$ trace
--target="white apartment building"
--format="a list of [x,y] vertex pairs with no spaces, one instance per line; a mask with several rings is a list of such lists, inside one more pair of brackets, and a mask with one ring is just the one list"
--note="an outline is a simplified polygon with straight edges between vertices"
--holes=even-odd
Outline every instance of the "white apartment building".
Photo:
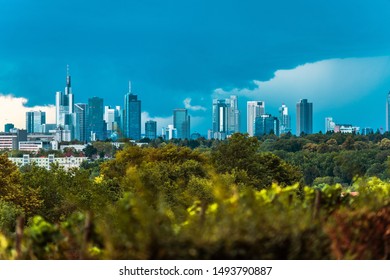
[[56,157],[52,154],[47,157],[30,157],[30,155],[26,154],[22,156],[24,157],[9,157],[9,160],[13,162],[15,164],[20,167],[26,165],[33,164],[37,164],[37,166],[47,168],[45,169],[50,169],[51,164],[58,164],[61,168],[62,166],[65,170],[69,170],[71,168],[79,168],[82,162],[87,160],[87,157]]
[[33,152],[35,153],[39,152],[40,149],[43,149],[43,142],[41,141],[20,141],[19,144],[19,151],[29,152]]

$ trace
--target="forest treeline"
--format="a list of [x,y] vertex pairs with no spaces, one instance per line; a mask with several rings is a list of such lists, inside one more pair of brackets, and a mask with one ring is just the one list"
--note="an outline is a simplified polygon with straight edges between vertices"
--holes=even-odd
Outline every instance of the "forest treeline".
[[319,134],[297,137],[286,135],[279,138],[270,135],[259,139],[242,134],[235,134],[226,141],[192,140],[165,142],[160,139],[149,141],[142,147],[130,145],[116,152],[113,159],[96,161],[83,164],[82,168],[67,171],[54,165],[49,170],[33,165],[19,169],[8,160],[6,154],[0,155],[0,259],[390,259],[390,200],[389,165],[390,141],[385,135],[373,134],[368,136],[333,134]]

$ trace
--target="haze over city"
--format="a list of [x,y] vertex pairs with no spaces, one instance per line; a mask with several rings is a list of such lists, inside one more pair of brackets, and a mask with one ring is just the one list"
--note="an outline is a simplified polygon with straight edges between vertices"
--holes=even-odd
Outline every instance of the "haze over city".
[[204,135],[212,127],[211,115],[212,99],[237,95],[241,115],[241,131],[246,132],[246,100],[265,100],[267,113],[277,115],[278,108],[283,102],[289,107],[292,118],[292,130],[295,131],[295,104],[304,97],[313,103],[314,133],[324,129],[324,117],[332,116],[338,123],[350,123],[359,127],[385,128],[385,100],[390,87],[390,32],[389,1],[375,1],[375,5],[364,1],[345,2],[335,1],[293,1],[248,1],[244,3],[237,1],[136,1],[94,1],[41,1],[37,3],[23,0],[3,1],[0,13],[0,107],[0,127],[10,121],[22,129],[25,125],[25,111],[42,109],[47,112],[47,122],[54,121],[55,92],[64,89],[67,63],[71,66],[72,84],[76,102],[87,102],[88,98],[95,96],[103,98],[105,105],[123,105],[123,97],[128,90],[128,79],[133,82],[133,92],[142,100],[143,122],[153,118],[161,126],[172,122],[172,111],[176,108],[187,108],[191,117],[191,132],[197,131]]

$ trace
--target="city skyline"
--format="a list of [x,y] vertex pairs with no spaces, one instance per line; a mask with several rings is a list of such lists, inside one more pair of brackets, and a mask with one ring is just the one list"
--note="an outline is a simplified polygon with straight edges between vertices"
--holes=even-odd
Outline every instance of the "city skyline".
[[[66,137],[62,136],[62,141],[78,140],[84,142],[108,139],[116,139],[123,136],[139,140],[147,134],[147,124],[153,122],[157,132],[157,122],[152,120],[149,116],[141,116],[141,102],[131,89],[131,81],[129,81],[129,90],[124,97],[124,109],[117,105],[113,108],[104,104],[104,99],[96,96],[88,99],[88,104],[82,103],[75,104],[71,86],[71,77],[69,71],[69,66],[67,64],[65,92],[57,91],[55,95],[55,123],[46,122],[46,111],[32,110],[26,112],[25,127],[16,127],[16,129],[26,129],[28,133],[46,133],[54,128],[64,130]],[[288,112],[288,107],[283,103],[279,110],[279,117],[275,118],[265,110],[265,101],[247,101],[246,112],[246,131],[240,129],[240,114],[238,96],[230,95],[227,99],[213,99],[213,110],[212,125],[213,129],[200,135],[206,137],[210,137],[209,131],[213,131],[212,138],[223,139],[236,132],[248,133],[250,136],[268,134],[271,130],[278,136],[284,133],[291,132],[291,116]],[[172,115],[173,121],[164,127],[161,134],[156,132],[154,136],[164,136],[169,129],[174,129],[174,138],[191,139],[190,116],[185,108],[175,108]],[[300,131],[306,134],[316,133],[313,129],[313,103],[301,98],[296,104],[296,130],[295,135],[300,136]],[[325,117],[325,129],[320,131],[325,133],[329,131],[340,132],[360,132],[360,127],[349,124],[335,124],[332,117]],[[266,118],[271,117],[277,121],[273,129],[257,126],[256,122],[261,117]],[[386,128],[379,131],[388,131],[389,115],[390,93],[387,93],[386,106]],[[362,133],[365,134],[369,131],[375,131],[370,127],[362,127]],[[5,123],[4,131],[8,130],[9,125],[14,127],[14,123]],[[184,102],[185,107],[190,103],[191,98]],[[255,133],[255,125],[258,131],[269,131]],[[141,126],[145,128],[141,134]],[[93,100],[98,100],[98,106]],[[129,130],[134,130],[130,136]],[[199,134],[197,130],[193,133]],[[94,107],[99,107],[98,111]],[[334,124],[331,128],[330,123]],[[102,127],[97,129],[94,127]]]
[[[109,107],[122,103],[128,79],[134,81],[134,90],[142,99],[142,132],[144,120],[152,119],[161,124],[158,130],[170,123],[172,109],[184,107],[190,113],[192,130],[204,133],[211,128],[212,98],[222,99],[235,94],[240,101],[238,110],[245,112],[246,100],[265,100],[268,113],[277,116],[281,102],[287,105],[290,116],[295,116],[295,103],[304,97],[314,102],[316,111],[313,121],[313,132],[323,131],[323,119],[331,115],[341,123],[352,123],[363,127],[386,128],[384,94],[390,90],[390,36],[388,11],[390,2],[379,0],[372,4],[362,0],[351,6],[334,0],[317,3],[302,0],[297,3],[286,1],[240,1],[186,2],[175,0],[164,3],[154,0],[145,3],[137,1],[121,1],[97,5],[90,1],[40,1],[39,5],[23,0],[4,2],[0,14],[0,33],[0,124],[24,120],[15,113],[33,110],[46,111],[48,123],[52,118],[54,101],[51,95],[60,89],[63,83],[64,66],[68,64],[72,66],[72,84],[75,94],[75,102],[86,103],[91,96],[100,96]],[[246,129],[245,117],[241,117],[241,131]],[[291,129],[295,132],[295,121],[291,120]],[[30,32],[25,26],[31,26],[35,32]],[[366,117],[362,119],[361,112],[365,112]]]

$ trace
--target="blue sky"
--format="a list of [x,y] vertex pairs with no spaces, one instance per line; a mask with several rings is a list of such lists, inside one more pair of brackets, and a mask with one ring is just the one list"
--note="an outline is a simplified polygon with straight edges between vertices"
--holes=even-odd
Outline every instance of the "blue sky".
[[242,113],[242,131],[246,130],[246,116],[245,105],[247,100],[264,100],[267,113],[276,114],[281,102],[289,106],[295,128],[295,104],[303,97],[314,103],[314,131],[323,130],[325,116],[333,116],[337,122],[377,128],[385,126],[385,99],[390,86],[390,0],[368,1],[262,1],[144,0],[79,1],[17,0],[10,1],[0,0],[0,94],[0,131],[5,120],[17,123],[16,117],[7,111],[11,93],[19,107],[11,111],[16,112],[36,106],[46,106],[54,103],[56,91],[63,90],[65,84],[66,64],[70,65],[76,102],[86,102],[88,97],[97,96],[104,98],[106,105],[123,105],[123,96],[127,92],[128,80],[132,80],[133,90],[142,99],[143,118],[156,118],[162,123],[169,122],[174,108],[187,106],[193,119],[192,130],[204,134],[211,125],[211,101],[213,97],[234,93],[239,95],[239,102]]

